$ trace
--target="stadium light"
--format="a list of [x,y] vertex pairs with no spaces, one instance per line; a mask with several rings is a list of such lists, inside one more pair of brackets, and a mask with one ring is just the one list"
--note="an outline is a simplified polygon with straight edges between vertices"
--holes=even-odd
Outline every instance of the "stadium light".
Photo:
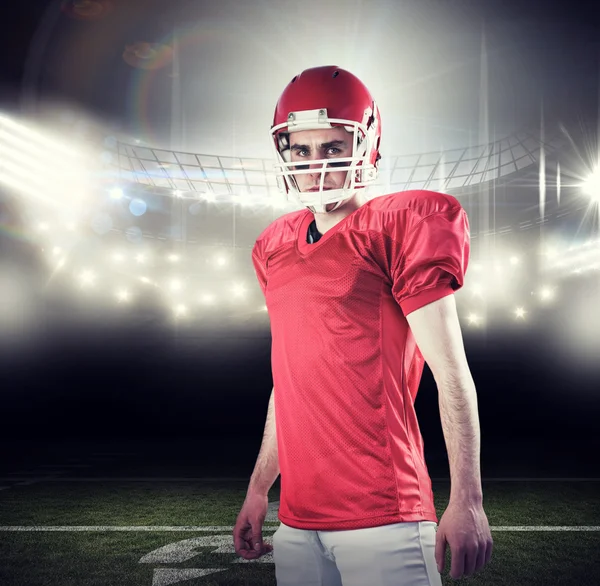
[[600,167],[598,167],[581,185],[583,192],[591,197],[593,201],[600,203]]
[[129,292],[126,290],[120,290],[115,293],[119,302],[125,302],[129,300]]

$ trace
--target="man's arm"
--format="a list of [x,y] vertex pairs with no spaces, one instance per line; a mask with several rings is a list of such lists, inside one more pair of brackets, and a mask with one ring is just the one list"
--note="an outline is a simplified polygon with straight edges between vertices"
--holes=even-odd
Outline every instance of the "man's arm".
[[448,453],[451,478],[450,503],[483,503],[480,467],[480,432],[475,385],[467,363],[454,295],[449,295],[408,314],[407,320],[416,342],[435,379],[438,390],[441,421]]
[[249,485],[248,493],[255,493],[262,496],[266,496],[280,473],[278,457],[278,452],[276,432],[276,424],[274,398],[274,389],[273,387],[269,402],[262,444]]

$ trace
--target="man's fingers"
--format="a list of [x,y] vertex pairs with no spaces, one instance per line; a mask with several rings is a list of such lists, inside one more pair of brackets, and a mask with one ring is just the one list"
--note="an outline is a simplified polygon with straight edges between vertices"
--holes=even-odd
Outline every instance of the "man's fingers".
[[435,556],[438,570],[441,574],[444,570],[445,565],[446,545],[446,541],[444,535],[438,531],[436,535]]
[[463,577],[465,568],[465,560],[466,554],[460,551],[456,552],[451,551],[451,572],[450,574],[452,578],[457,580]]

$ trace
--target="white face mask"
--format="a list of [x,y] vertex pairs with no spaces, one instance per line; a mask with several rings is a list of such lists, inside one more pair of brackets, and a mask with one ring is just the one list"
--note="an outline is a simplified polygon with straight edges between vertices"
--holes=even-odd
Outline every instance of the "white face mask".
[[[316,110],[291,113],[286,123],[271,128],[270,136],[277,162],[274,167],[276,179],[280,190],[291,199],[310,209],[314,213],[330,213],[338,209],[346,201],[354,196],[358,189],[365,187],[376,179],[378,169],[368,161],[372,146],[373,127],[368,131],[365,125],[354,121],[328,118],[326,108]],[[347,172],[344,184],[340,189],[324,189],[325,174],[332,172],[331,159],[322,159],[299,162],[292,161],[289,142],[289,133],[305,130],[320,130],[334,128],[333,124],[342,124],[347,131],[352,133],[352,156],[335,158],[336,167],[343,164],[343,169]],[[320,173],[319,189],[315,191],[300,191],[296,179],[297,175]],[[327,212],[326,205],[336,203],[335,207]],[[307,166],[322,165],[320,170],[311,169]],[[297,168],[304,165],[304,169]]]

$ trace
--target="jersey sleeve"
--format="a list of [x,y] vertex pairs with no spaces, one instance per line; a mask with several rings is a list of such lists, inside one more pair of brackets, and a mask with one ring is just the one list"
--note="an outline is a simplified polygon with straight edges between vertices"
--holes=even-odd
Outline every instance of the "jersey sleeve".
[[266,296],[266,285],[267,281],[266,272],[266,261],[263,254],[264,250],[264,242],[261,240],[257,240],[252,251],[252,260],[257,278],[264,296]]
[[451,294],[463,286],[469,258],[470,246],[469,224],[467,214],[459,204],[446,210],[433,213],[418,221],[402,239],[403,243],[396,241],[391,264],[392,294],[400,306],[405,316],[419,308]]

